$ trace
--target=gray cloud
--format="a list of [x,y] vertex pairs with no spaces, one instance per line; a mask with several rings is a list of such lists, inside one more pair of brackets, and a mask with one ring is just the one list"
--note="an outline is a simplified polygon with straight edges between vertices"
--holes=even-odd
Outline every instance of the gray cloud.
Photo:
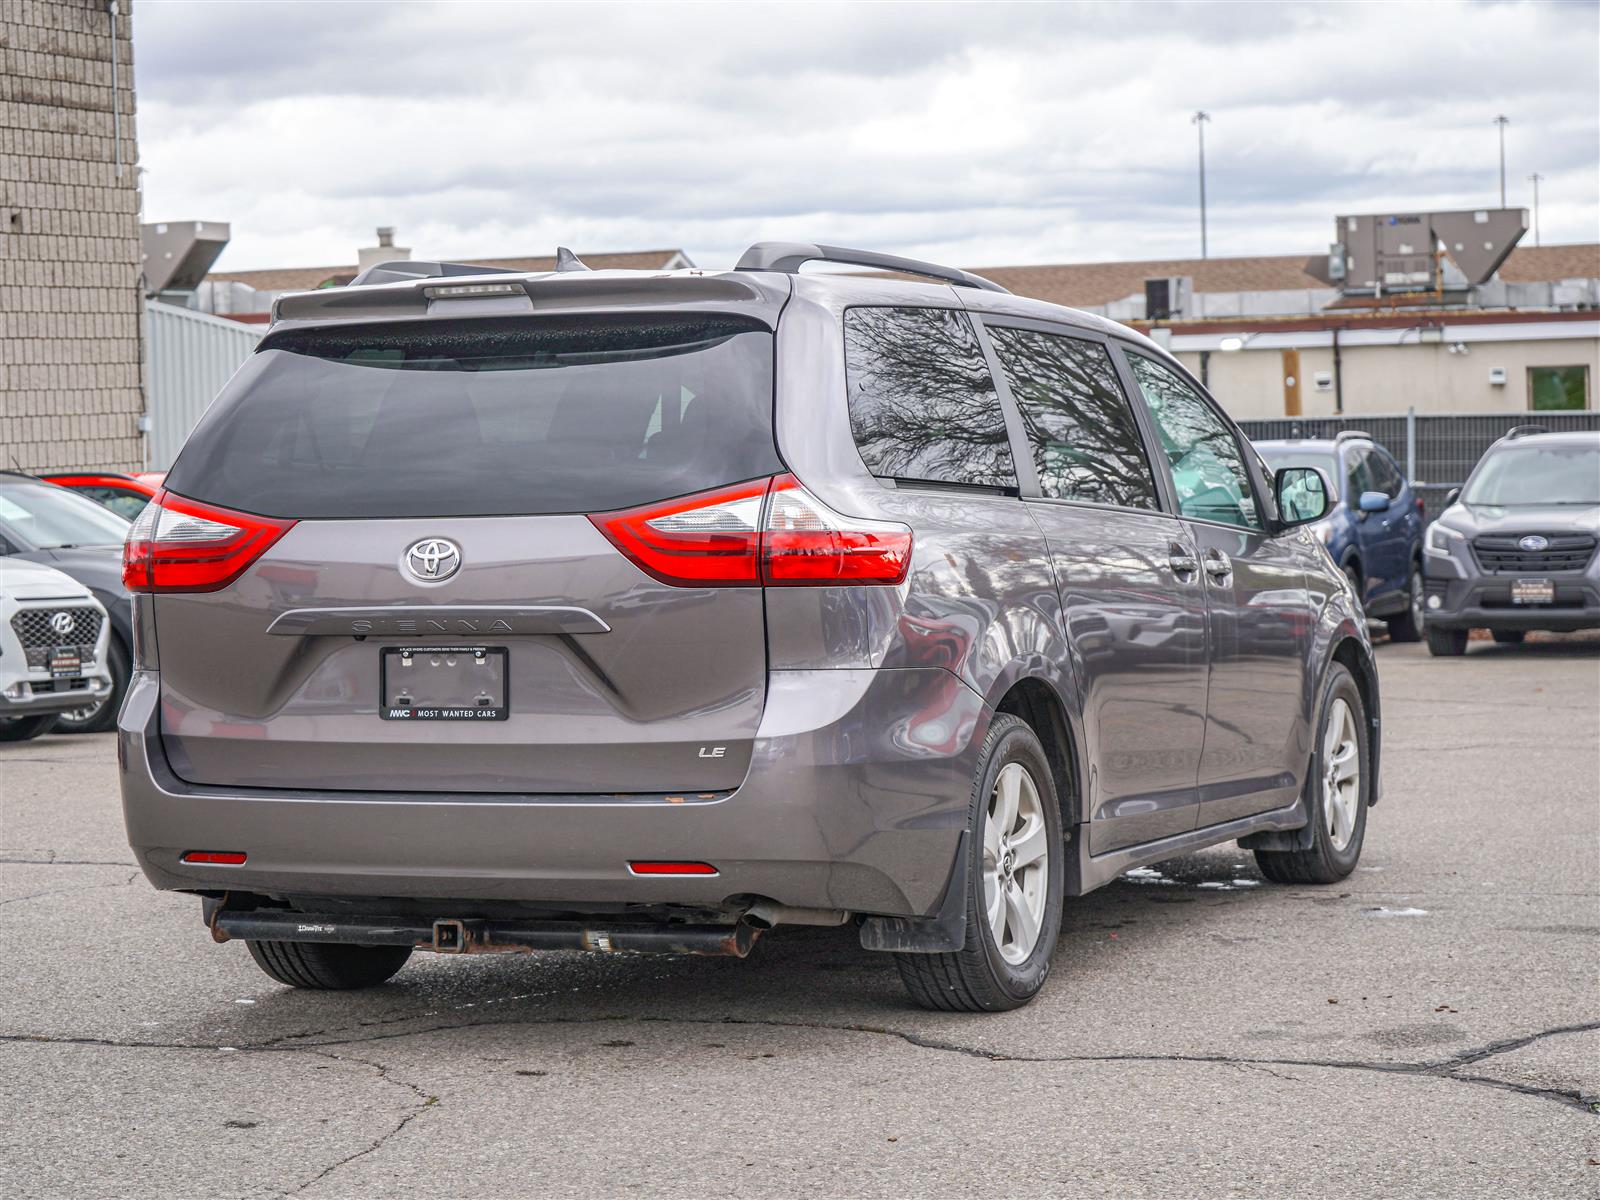
[[1600,24],[1594,4],[984,4],[583,5],[280,3],[184,4],[139,0],[134,17],[147,216],[233,221],[225,267],[348,262],[376,224],[395,224],[421,255],[545,252],[556,239],[597,250],[683,245],[701,262],[725,262],[754,237],[812,237],[985,263],[1155,257],[1196,251],[1195,137],[1188,113],[1207,107],[1213,253],[1316,252],[1340,211],[1491,203],[1497,194],[1493,114],[1511,114],[1511,202],[1528,202],[1528,172],[1541,170],[1545,241],[1595,240],[1600,219]]

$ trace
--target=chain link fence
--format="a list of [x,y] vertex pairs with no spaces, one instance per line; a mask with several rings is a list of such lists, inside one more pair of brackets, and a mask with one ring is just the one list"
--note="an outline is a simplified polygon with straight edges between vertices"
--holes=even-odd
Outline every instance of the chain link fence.
[[1535,412],[1483,414],[1415,414],[1327,417],[1290,417],[1238,422],[1252,440],[1331,438],[1341,431],[1354,430],[1369,434],[1395,457],[1420,495],[1430,518],[1444,508],[1444,497],[1451,488],[1461,486],[1486,448],[1514,427],[1534,424],[1552,431],[1600,431],[1600,412]]

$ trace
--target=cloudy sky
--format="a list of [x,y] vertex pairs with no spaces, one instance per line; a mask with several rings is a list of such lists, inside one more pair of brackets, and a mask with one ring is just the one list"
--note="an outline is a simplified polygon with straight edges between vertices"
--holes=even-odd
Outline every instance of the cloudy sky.
[[558,242],[591,251],[683,246],[702,265],[726,264],[755,239],[818,240],[909,253],[972,266],[1198,255],[1195,109],[1206,109],[1211,255],[1317,252],[1330,240],[1335,213],[1482,206],[1499,200],[1495,114],[1508,114],[1508,203],[1531,206],[1530,172],[1540,172],[1544,243],[1600,240],[1600,4],[1578,3],[853,4],[524,4],[137,0],[133,14],[146,220],[207,219],[233,223],[222,269],[350,263],[378,225],[394,225],[419,258],[549,253]]

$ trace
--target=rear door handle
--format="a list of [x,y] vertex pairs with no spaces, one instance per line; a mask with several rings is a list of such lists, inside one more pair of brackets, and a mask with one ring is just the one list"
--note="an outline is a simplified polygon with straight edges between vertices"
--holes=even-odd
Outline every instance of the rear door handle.
[[1205,568],[1208,574],[1214,579],[1221,580],[1229,576],[1232,571],[1231,561],[1227,555],[1215,549],[1207,550],[1205,561]]

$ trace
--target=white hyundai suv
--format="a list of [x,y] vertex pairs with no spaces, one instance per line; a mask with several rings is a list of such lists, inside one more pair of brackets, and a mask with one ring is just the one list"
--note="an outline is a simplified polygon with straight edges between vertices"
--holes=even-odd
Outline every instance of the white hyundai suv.
[[0,742],[31,739],[49,731],[62,711],[74,710],[109,694],[112,684],[107,665],[109,625],[105,609],[86,587],[54,568],[9,556],[0,558]]

